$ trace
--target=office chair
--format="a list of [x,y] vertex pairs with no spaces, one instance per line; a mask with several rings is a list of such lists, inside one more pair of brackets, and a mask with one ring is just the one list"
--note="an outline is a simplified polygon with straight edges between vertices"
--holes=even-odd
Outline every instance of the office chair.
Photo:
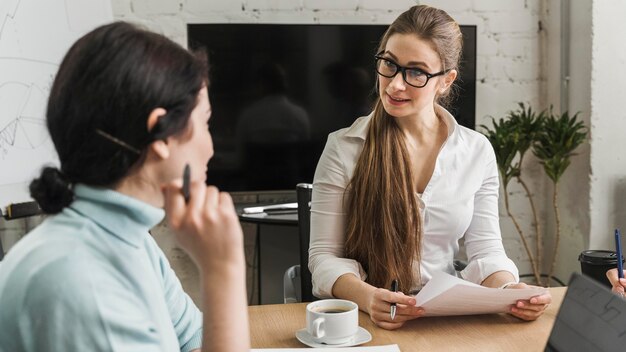
[[460,259],[454,259],[453,262],[453,264],[455,271],[459,272],[465,269],[465,267],[469,264],[465,261]]
[[306,302],[310,302],[316,299],[312,293],[312,281],[311,274],[308,268],[309,254],[308,254],[310,235],[310,204],[312,196],[312,184],[306,183],[299,183],[296,187],[298,210],[298,230],[300,242],[300,264],[291,267],[287,269],[283,277],[284,295],[284,303]]

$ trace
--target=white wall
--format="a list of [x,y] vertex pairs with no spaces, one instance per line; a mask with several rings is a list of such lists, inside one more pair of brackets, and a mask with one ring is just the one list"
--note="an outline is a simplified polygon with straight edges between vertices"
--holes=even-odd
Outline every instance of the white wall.
[[626,109],[624,109],[624,85],[626,81],[626,46],[623,41],[626,36],[626,24],[623,19],[626,9],[626,2],[619,0],[594,0],[590,13],[593,25],[592,37],[590,93],[592,137],[591,142],[590,217],[590,232],[589,247],[594,248],[613,248],[613,232],[616,226],[626,232],[626,160],[624,156],[626,149],[626,139],[624,135],[626,128]]
[[[567,94],[567,109],[571,112],[580,112],[580,117],[590,129],[589,143],[580,148],[559,187],[561,195],[560,205],[562,212],[562,240],[557,268],[557,276],[566,280],[572,271],[580,269],[575,260],[581,249],[614,249],[613,232],[616,227],[626,230],[626,207],[622,204],[626,196],[626,163],[622,156],[626,146],[626,142],[621,132],[626,130],[626,113],[623,108],[623,83],[626,78],[626,46],[621,44],[626,33],[626,27],[620,17],[626,12],[626,3],[618,0],[608,1],[603,0],[577,1],[571,0],[570,5],[570,39],[569,62],[570,68],[568,89],[562,93]],[[557,107],[559,98],[554,87],[558,87],[553,77],[548,82],[548,95]],[[560,33],[554,33],[546,42],[559,46]],[[558,72],[560,66],[552,56],[547,69]],[[548,225],[553,229],[553,216],[548,214]],[[562,1],[550,1],[553,7]],[[552,193],[552,186],[547,186],[548,191]]]
[[[562,178],[559,184],[559,207],[561,211],[561,241],[555,275],[563,280],[567,280],[573,271],[580,271],[580,266],[576,258],[582,250],[586,248],[589,240],[590,208],[589,198],[590,152],[589,143],[585,143],[577,151],[577,155],[571,158],[572,163]],[[560,98],[557,94],[551,102],[554,106],[556,111],[567,110],[571,113],[580,112],[579,119],[583,120],[586,126],[590,126],[590,109],[591,51],[591,32],[592,28],[591,13],[591,1],[575,1],[565,0],[570,3],[569,26],[569,49],[564,58],[569,62],[569,79],[564,90],[559,93],[565,94],[564,101],[567,106],[560,107]],[[551,196],[553,191],[551,182],[546,188],[546,197],[545,201],[549,211],[546,217],[547,223],[547,229],[551,234],[555,232],[554,219]],[[550,44],[559,47],[563,38],[559,29],[550,39]],[[548,69],[558,73],[561,68],[557,59],[555,64]],[[556,11],[564,1],[551,1],[555,6]],[[553,247],[552,241],[546,244],[546,248],[551,254]],[[559,80],[553,84],[559,88]]]

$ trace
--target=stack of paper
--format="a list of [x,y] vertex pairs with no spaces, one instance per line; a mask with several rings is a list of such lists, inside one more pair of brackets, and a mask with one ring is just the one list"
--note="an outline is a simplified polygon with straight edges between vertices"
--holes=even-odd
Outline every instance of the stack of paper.
[[371,346],[351,347],[335,348],[331,347],[319,348],[279,348],[271,349],[273,348],[261,349],[251,349],[251,352],[257,351],[258,352],[264,351],[265,352],[292,352],[305,352],[318,350],[322,350],[326,352],[337,352],[349,350],[357,351],[374,352],[401,352],[397,344],[391,345]]
[[294,211],[297,211],[298,207],[298,204],[294,202],[295,203],[288,203],[259,206],[249,207],[243,208],[242,213],[245,214],[268,213],[269,212]]
[[508,312],[511,306],[519,300],[527,300],[532,297],[542,295],[549,291],[545,288],[535,287],[523,289],[505,289],[489,288],[472,283],[443,272],[438,272],[432,278],[415,297],[417,302],[416,306],[425,308],[425,316],[440,316],[486,314]]

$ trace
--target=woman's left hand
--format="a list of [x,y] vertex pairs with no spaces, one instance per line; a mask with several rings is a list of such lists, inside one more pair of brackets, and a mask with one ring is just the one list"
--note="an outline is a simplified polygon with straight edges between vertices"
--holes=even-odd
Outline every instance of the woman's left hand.
[[[546,294],[532,297],[528,300],[519,300],[516,304],[511,306],[510,309],[509,314],[526,321],[531,321],[535,320],[543,314],[545,310],[552,301],[551,295],[548,291]],[[538,287],[525,284],[526,283],[519,283],[515,284],[512,284],[506,287],[506,289],[520,289]]]

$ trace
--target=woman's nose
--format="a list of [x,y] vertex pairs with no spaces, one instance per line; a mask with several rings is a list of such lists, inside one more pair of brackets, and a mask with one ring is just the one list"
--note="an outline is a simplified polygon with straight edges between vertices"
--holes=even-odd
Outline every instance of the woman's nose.
[[406,87],[402,74],[402,72],[397,72],[395,76],[391,79],[391,81],[389,85],[395,90],[404,90]]

